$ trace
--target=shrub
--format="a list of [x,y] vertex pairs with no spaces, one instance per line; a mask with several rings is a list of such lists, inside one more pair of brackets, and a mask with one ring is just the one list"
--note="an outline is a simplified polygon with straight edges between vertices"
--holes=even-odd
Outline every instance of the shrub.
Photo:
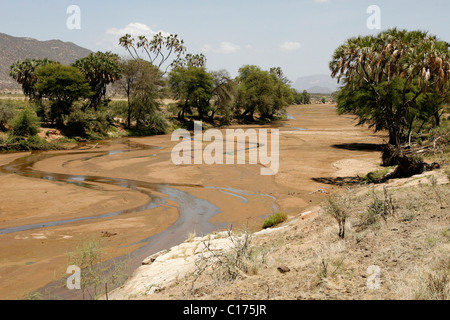
[[9,101],[4,102],[0,100],[0,130],[4,130],[7,123],[9,123],[14,117],[16,113],[16,109],[14,105]]
[[265,229],[273,227],[277,225],[286,221],[287,219],[287,215],[284,213],[276,213],[265,220],[263,224],[263,228]]
[[68,136],[73,137],[83,137],[87,138],[91,140],[100,140],[105,139],[108,135],[108,131],[110,126],[108,121],[108,117],[105,112],[97,111],[82,111],[81,108],[70,113],[67,119],[67,123],[65,131]]
[[389,172],[390,171],[389,168],[384,168],[382,169],[370,172],[365,176],[361,179],[365,182],[372,183],[381,181]]
[[[68,266],[74,265],[79,267],[82,271],[81,276],[81,287],[83,298],[96,299],[102,294],[106,294],[106,298],[108,298],[108,285],[117,286],[123,284],[127,277],[129,262],[129,256],[120,261],[104,262],[104,249],[103,244],[98,238],[92,238],[81,243],[81,245],[77,247],[75,251],[67,253],[69,259]],[[87,293],[89,297],[86,296]]]
[[344,206],[345,201],[341,196],[332,195],[327,198],[327,203],[322,207],[325,213],[333,217],[337,221],[339,229],[338,235],[340,239],[345,239],[345,224],[348,217],[348,213]]
[[13,135],[20,137],[26,137],[33,136],[39,133],[39,119],[34,111],[30,108],[26,108],[17,115],[12,121]]

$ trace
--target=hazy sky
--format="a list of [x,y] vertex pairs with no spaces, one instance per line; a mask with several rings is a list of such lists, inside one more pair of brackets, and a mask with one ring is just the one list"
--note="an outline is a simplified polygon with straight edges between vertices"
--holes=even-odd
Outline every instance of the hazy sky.
[[[123,1],[79,0],[20,0],[8,1],[0,0],[0,32],[15,36],[35,38],[39,40],[57,39],[73,42],[94,51],[112,51],[126,56],[125,50],[117,45],[119,36],[129,33],[151,35],[155,32],[161,31],[176,34],[185,41],[189,53],[205,53],[208,60],[208,68],[212,70],[227,69],[234,77],[240,67],[246,64],[254,64],[266,69],[275,66],[281,67],[292,82],[301,76],[329,73],[328,63],[335,48],[348,38],[357,35],[374,34],[391,27],[426,30],[442,39],[450,42],[450,0],[444,0],[275,0],[127,0]],[[81,30],[69,30],[65,24],[69,16],[66,9],[71,5],[77,5],[81,11]],[[381,30],[372,30],[367,27],[367,20],[372,15],[366,12],[370,5],[377,5],[381,10]]]

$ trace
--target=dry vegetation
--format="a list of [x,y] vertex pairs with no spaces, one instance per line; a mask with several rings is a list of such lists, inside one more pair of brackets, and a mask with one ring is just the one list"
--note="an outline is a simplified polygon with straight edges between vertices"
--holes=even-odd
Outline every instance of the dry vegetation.
[[[342,194],[327,201],[321,208],[317,208],[315,217],[307,219],[291,219],[289,226],[272,233],[255,237],[246,233],[235,239],[235,245],[230,252],[213,252],[205,243],[205,253],[197,262],[197,270],[145,299],[246,299],[281,299],[285,300],[306,299],[435,299],[444,300],[450,298],[450,238],[449,167],[406,179],[396,180],[386,185],[364,186],[353,187]],[[377,284],[376,271],[380,271]]]

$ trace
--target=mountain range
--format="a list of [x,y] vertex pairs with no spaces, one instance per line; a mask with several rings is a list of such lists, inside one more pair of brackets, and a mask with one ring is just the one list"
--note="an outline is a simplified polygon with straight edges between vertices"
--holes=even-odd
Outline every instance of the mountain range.
[[70,42],[65,42],[58,40],[40,41],[32,38],[14,37],[0,32],[0,91],[19,91],[21,88],[9,75],[10,66],[17,61],[22,61],[26,59],[38,59],[47,58],[68,65],[86,56],[93,52]]
[[325,94],[330,94],[339,90],[339,85],[336,80],[329,75],[314,75],[308,76],[298,78],[292,86],[295,89],[300,92],[307,91],[310,93]]

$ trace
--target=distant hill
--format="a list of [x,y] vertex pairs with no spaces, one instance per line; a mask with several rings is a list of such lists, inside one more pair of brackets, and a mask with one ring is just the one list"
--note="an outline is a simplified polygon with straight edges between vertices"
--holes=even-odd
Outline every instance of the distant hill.
[[310,93],[330,94],[338,90],[339,85],[335,79],[333,79],[328,75],[315,75],[311,76],[307,76],[298,78],[293,85],[293,88],[300,92],[306,90]]
[[12,64],[17,61],[21,61],[27,59],[38,59],[47,58],[67,65],[72,63],[79,59],[88,55],[93,52],[89,50],[76,45],[70,42],[64,42],[59,40],[41,41],[30,38],[23,38],[10,36],[6,34],[0,33],[0,91],[14,91],[22,89],[9,75],[9,69]]

